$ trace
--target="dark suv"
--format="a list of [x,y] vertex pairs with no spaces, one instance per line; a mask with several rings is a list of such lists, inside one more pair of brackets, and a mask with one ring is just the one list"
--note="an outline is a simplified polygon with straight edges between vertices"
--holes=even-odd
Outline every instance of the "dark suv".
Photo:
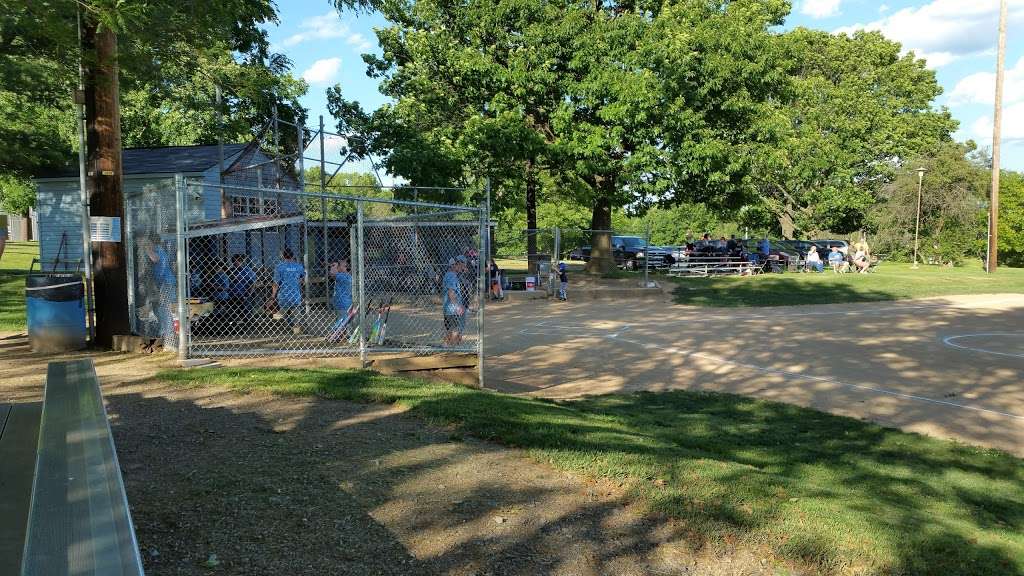
[[[616,236],[611,239],[614,258],[617,266],[629,270],[638,270],[643,268],[645,260],[649,261],[649,267],[654,268],[665,268],[668,264],[665,257],[670,256],[670,251],[664,248],[647,245],[642,237],[636,236]],[[591,254],[591,246],[584,246],[570,252],[570,257],[577,257],[584,261],[589,261]]]

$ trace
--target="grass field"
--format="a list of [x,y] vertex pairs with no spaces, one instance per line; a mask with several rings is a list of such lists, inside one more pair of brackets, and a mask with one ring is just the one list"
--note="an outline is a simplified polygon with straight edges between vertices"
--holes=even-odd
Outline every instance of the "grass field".
[[26,321],[25,314],[25,302],[24,298],[25,276],[33,258],[38,257],[38,242],[8,242],[3,255],[0,259],[0,331],[9,331],[24,330]]
[[454,436],[466,434],[525,449],[534,457],[563,470],[618,481],[653,513],[677,519],[693,545],[744,545],[805,564],[824,574],[896,574],[1001,575],[1024,573],[1024,462],[1004,453],[929,438],[793,406],[728,395],[684,391],[608,396],[558,403],[380,375],[365,371],[214,368],[160,373],[156,378],[188,386],[223,385],[242,391],[262,390],[285,395],[310,395],[361,402],[399,403],[430,421],[450,426]]
[[675,303],[704,306],[738,307],[747,306],[772,306],[861,302],[908,299],[937,296],[994,293],[1024,293],[1024,269],[1000,267],[995,274],[985,274],[979,262],[971,262],[962,267],[952,268],[927,265],[913,271],[908,264],[884,262],[871,274],[798,273],[764,274],[751,277],[729,276],[705,278],[671,278],[678,286],[674,292]]

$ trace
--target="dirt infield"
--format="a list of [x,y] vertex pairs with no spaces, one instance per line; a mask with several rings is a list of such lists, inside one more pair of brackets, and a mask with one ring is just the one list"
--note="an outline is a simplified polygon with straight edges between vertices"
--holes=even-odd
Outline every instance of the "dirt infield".
[[1024,295],[981,295],[880,303],[769,308],[719,309],[678,306],[655,300],[624,302],[525,302],[489,307],[486,345],[488,386],[502,391],[558,398],[639,390],[694,389],[731,392],[802,405],[917,432],[1001,449],[1024,456]]

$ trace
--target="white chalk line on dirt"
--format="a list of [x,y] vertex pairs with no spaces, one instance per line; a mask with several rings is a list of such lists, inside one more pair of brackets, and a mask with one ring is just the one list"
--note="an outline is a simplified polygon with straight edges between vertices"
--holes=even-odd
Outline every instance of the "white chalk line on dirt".
[[977,337],[1024,337],[1024,333],[1013,333],[1000,332],[996,333],[983,333],[971,334],[953,335],[943,338],[943,344],[955,348],[967,351],[1019,358],[1024,358],[1024,354],[995,351],[977,347],[972,347],[954,343],[954,340]]

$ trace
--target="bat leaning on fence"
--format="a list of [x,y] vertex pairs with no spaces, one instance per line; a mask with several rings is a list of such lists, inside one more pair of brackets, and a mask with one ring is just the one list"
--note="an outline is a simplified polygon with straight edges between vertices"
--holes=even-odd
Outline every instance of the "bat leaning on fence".
[[[358,305],[353,305],[357,308],[354,314],[354,323],[350,323],[351,333],[348,339],[348,343],[351,344],[358,342],[361,331],[357,329],[360,323],[365,319],[360,318]],[[367,319],[371,311],[372,299],[367,304]]]
[[327,339],[331,342],[339,342],[343,337],[346,330],[351,324],[359,309],[353,304],[348,308],[346,316],[338,323],[332,329]]
[[394,297],[390,298],[386,307],[382,323],[378,334],[376,340],[377,345],[383,345],[385,339],[387,324],[390,314],[391,307],[393,302],[393,298]]
[[380,334],[384,319],[384,310],[386,306],[390,306],[390,300],[387,305],[386,305],[382,299],[377,310],[377,316],[371,330],[368,341],[372,343],[376,342]]

